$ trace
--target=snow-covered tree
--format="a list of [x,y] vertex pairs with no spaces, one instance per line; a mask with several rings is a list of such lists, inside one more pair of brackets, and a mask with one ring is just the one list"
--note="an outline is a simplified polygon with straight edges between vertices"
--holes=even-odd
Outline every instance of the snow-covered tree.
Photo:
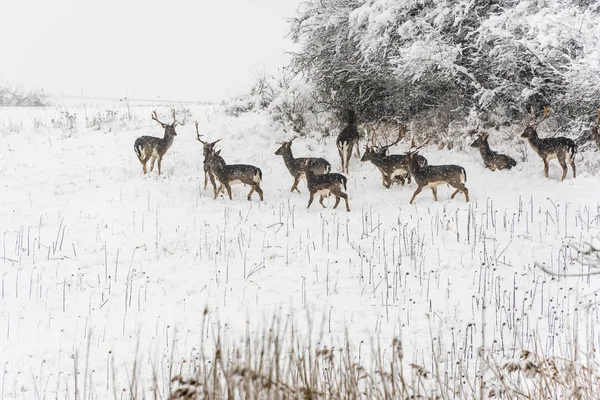
[[600,34],[600,7],[596,2],[580,0],[482,0],[304,0],[291,24],[291,37],[301,45],[293,60],[293,66],[307,75],[313,84],[319,100],[333,109],[355,108],[363,119],[374,120],[386,116],[409,120],[434,113],[445,113],[449,120],[475,113],[483,120],[490,120],[495,123],[511,123],[522,120],[528,108],[551,105],[562,118],[574,118],[585,115],[591,122],[600,99],[600,51],[597,45]]

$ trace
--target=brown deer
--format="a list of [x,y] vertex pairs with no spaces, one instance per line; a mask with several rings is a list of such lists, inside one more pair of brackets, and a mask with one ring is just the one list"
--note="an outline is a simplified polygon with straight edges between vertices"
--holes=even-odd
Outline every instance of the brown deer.
[[230,199],[232,199],[231,184],[238,184],[243,183],[252,187],[246,198],[250,201],[252,194],[256,191],[259,195],[261,201],[263,201],[263,192],[260,186],[262,179],[262,171],[255,166],[242,164],[235,164],[227,165],[220,155],[221,150],[209,154],[205,163],[209,164],[209,167],[221,184],[213,196],[215,200],[219,193],[225,188]]
[[[361,159],[362,162],[369,161],[378,168],[382,175],[382,182],[383,186],[389,189],[394,181],[404,185],[406,180],[411,184],[411,177],[408,168],[408,157],[405,155],[393,154],[395,155],[387,155],[388,149],[398,143],[403,136],[403,130],[399,127],[399,136],[393,143],[383,146],[369,145],[365,146],[365,150]],[[427,160],[422,155],[417,155],[417,160],[421,166],[427,165]],[[373,129],[371,136],[371,140],[374,144],[375,133]]]
[[415,198],[423,189],[427,187],[432,189],[434,200],[437,201],[437,186],[445,183],[455,188],[455,192],[451,196],[451,200],[460,192],[464,192],[467,203],[469,200],[468,190],[464,184],[466,181],[466,172],[463,167],[456,165],[429,165],[422,167],[419,165],[417,157],[418,151],[409,151],[407,154],[409,160],[408,164],[409,170],[416,182],[418,186],[409,203],[412,204]]
[[347,126],[341,131],[336,140],[336,144],[341,161],[341,168],[342,172],[349,173],[349,164],[353,149],[356,146],[357,157],[360,157],[360,152],[358,143],[359,139],[359,133],[356,122],[356,113],[352,110],[347,110]]
[[479,149],[481,156],[484,162],[485,167],[493,171],[507,169],[509,170],[516,165],[516,161],[508,155],[501,154],[491,150],[488,140],[489,133],[483,133],[473,142],[472,142],[470,146]]
[[306,173],[307,185],[310,195],[307,207],[308,209],[310,207],[314,199],[314,195],[316,194],[320,195],[319,203],[325,208],[326,207],[323,202],[324,197],[335,196],[336,200],[333,208],[336,209],[342,197],[345,201],[346,205],[346,211],[350,211],[348,200],[348,196],[345,192],[347,189],[347,179],[344,175],[337,173],[329,173],[317,175],[311,170],[307,168]]
[[[208,179],[211,183],[216,197],[217,193],[217,185],[216,185],[214,172],[211,170],[210,165],[207,161],[210,156],[214,154],[215,146],[221,139],[219,139],[213,142],[207,142],[203,141],[200,137],[198,123],[196,120],[195,124],[196,128],[196,138],[199,142],[203,144],[203,153],[204,159],[203,166],[205,175],[204,188],[206,191]],[[225,162],[220,156],[215,156],[220,158],[219,162]]]
[[545,138],[539,138],[536,129],[539,124],[551,115],[550,107],[545,107],[542,119],[535,123],[530,123],[534,118],[534,111],[532,106],[531,114],[526,127],[521,137],[528,139],[530,146],[542,159],[544,163],[544,175],[548,178],[549,161],[555,158],[557,159],[563,171],[561,182],[565,179],[567,172],[567,162],[571,165],[574,179],[576,177],[575,154],[577,149],[574,141],[568,138],[563,137]]
[[152,111],[152,119],[159,123],[165,130],[163,138],[151,136],[141,136],[136,139],[134,145],[134,149],[137,156],[143,167],[144,174],[147,173],[146,163],[150,160],[150,172],[152,171],[156,160],[158,161],[158,175],[161,175],[161,164],[163,156],[172,145],[174,138],[177,134],[175,128],[177,124],[175,110],[172,110],[173,119],[173,123],[169,124],[166,124],[158,120],[156,111]]
[[295,178],[290,192],[296,191],[300,192],[297,187],[299,180],[306,176],[305,171],[310,170],[317,175],[329,173],[331,169],[331,166],[329,162],[323,158],[306,157],[302,158],[294,158],[291,148],[292,142],[298,137],[295,137],[290,140],[280,143],[280,147],[276,150],[275,155],[279,155],[283,156],[284,162],[290,174]]

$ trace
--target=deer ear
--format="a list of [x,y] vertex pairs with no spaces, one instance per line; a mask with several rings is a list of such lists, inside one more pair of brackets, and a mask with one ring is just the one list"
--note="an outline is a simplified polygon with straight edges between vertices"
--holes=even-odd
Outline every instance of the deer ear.
[[221,151],[222,150],[219,150],[215,152],[216,155],[220,155]]

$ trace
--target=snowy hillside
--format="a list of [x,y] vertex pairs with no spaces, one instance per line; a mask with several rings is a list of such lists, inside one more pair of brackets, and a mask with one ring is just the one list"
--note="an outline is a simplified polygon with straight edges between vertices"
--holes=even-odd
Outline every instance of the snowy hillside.
[[[389,344],[398,336],[402,341],[407,362],[431,366],[433,336],[440,366],[448,382],[461,377],[457,365],[474,374],[484,318],[485,347],[501,357],[515,357],[514,350],[527,349],[549,355],[567,355],[576,336],[582,356],[599,357],[592,349],[600,343],[597,306],[583,307],[595,301],[598,278],[551,278],[533,265],[536,260],[556,272],[588,272],[570,258],[576,255],[566,245],[572,241],[581,243],[600,233],[600,152],[588,151],[577,155],[578,177],[559,182],[560,169],[554,160],[546,180],[541,160],[528,148],[528,160],[509,172],[486,171],[477,151],[421,150],[431,164],[456,163],[466,168],[471,201],[467,204],[462,194],[450,201],[451,189],[441,185],[437,204],[428,189],[418,196],[414,205],[408,205],[416,184],[385,189],[374,165],[352,158],[348,185],[351,213],[341,207],[322,209],[316,202],[307,210],[308,193],[302,180],[299,193],[290,193],[292,179],[275,149],[288,135],[257,113],[228,118],[215,106],[192,108],[163,162],[163,175],[144,174],[133,150],[133,140],[142,135],[162,136],[162,129],[150,119],[151,108],[89,105],[64,108],[0,109],[0,228],[3,236],[0,251],[0,365],[2,370],[0,399],[71,398],[76,390],[96,400],[130,395],[131,371],[136,360],[141,390],[150,394],[154,380],[163,398],[168,392],[170,376],[191,369],[201,343],[219,332],[229,346],[249,332],[259,334],[274,316],[293,319],[302,335],[313,334],[315,346],[340,346],[347,330],[349,345],[369,366],[371,343]],[[226,198],[212,199],[212,189],[203,190],[202,147],[195,139],[194,119],[207,140],[224,139],[218,144],[227,163],[249,163],[262,169],[265,202],[245,200],[249,187],[233,186],[233,202]],[[325,156],[337,171],[340,167],[334,137],[322,139],[298,138],[291,147],[296,156]],[[107,117],[107,109],[118,113],[109,123],[92,124],[93,115]],[[168,107],[158,107],[159,117],[169,119]],[[504,145],[504,150],[520,161],[517,150]],[[408,143],[400,143],[391,153],[404,152]],[[315,325],[309,330],[307,315]]]

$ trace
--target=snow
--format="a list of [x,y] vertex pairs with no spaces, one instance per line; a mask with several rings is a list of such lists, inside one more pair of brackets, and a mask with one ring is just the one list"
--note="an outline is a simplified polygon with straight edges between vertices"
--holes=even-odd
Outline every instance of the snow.
[[[582,242],[600,233],[599,153],[591,151],[578,154],[578,177],[559,182],[560,168],[554,163],[546,180],[541,160],[528,148],[529,158],[510,171],[485,171],[478,151],[421,150],[431,164],[459,164],[466,168],[470,203],[460,194],[450,201],[451,188],[439,187],[439,203],[426,189],[409,205],[415,184],[384,189],[377,168],[352,157],[348,185],[350,212],[331,209],[334,198],[326,199],[327,210],[315,203],[307,210],[308,193],[303,180],[299,193],[290,193],[292,179],[279,156],[274,155],[278,141],[289,137],[261,114],[244,114],[237,118],[225,116],[217,106],[192,107],[187,123],[177,128],[178,135],[163,161],[163,176],[153,172],[145,176],[133,150],[133,140],[142,135],[163,136],[160,127],[150,119],[151,107],[135,106],[131,123],[85,129],[82,115],[113,109],[126,116],[123,105],[89,105],[1,110],[0,205],[1,246],[0,251],[0,354],[2,399],[24,399],[39,396],[65,398],[73,388],[74,362],[79,365],[81,385],[84,367],[95,399],[113,397],[112,371],[117,371],[116,384],[119,391],[128,387],[127,373],[136,358],[140,361],[141,377],[149,391],[153,367],[167,375],[171,356],[177,371],[195,354],[204,333],[200,325],[206,310],[212,330],[220,330],[231,343],[248,331],[255,332],[273,315],[290,315],[301,323],[308,312],[315,321],[326,321],[321,344],[342,342],[346,328],[353,348],[375,339],[385,344],[400,336],[408,360],[427,361],[433,334],[449,352],[442,368],[453,369],[449,360],[474,360],[477,355],[483,301],[489,306],[485,310],[487,345],[493,352],[535,347],[538,337],[547,354],[559,354],[572,339],[574,327],[588,319],[597,322],[597,310],[587,314],[573,311],[598,285],[598,278],[551,278],[533,265],[537,261],[556,271],[587,271],[570,260],[566,242]],[[194,120],[198,120],[205,140],[223,139],[218,145],[226,162],[252,164],[262,169],[265,202],[245,200],[249,187],[233,186],[233,198],[212,199],[212,187],[203,190],[202,146],[195,139]],[[339,171],[339,161],[333,138],[297,138],[292,147],[295,156],[325,157]],[[52,127],[51,120],[65,110],[78,115],[76,128],[67,132]],[[589,345],[599,342],[598,332],[579,329]],[[169,108],[158,106],[159,118],[169,120]],[[389,150],[396,154],[407,148],[405,142]],[[520,161],[515,148],[505,147],[506,152]],[[493,150],[503,146],[491,137]]]

